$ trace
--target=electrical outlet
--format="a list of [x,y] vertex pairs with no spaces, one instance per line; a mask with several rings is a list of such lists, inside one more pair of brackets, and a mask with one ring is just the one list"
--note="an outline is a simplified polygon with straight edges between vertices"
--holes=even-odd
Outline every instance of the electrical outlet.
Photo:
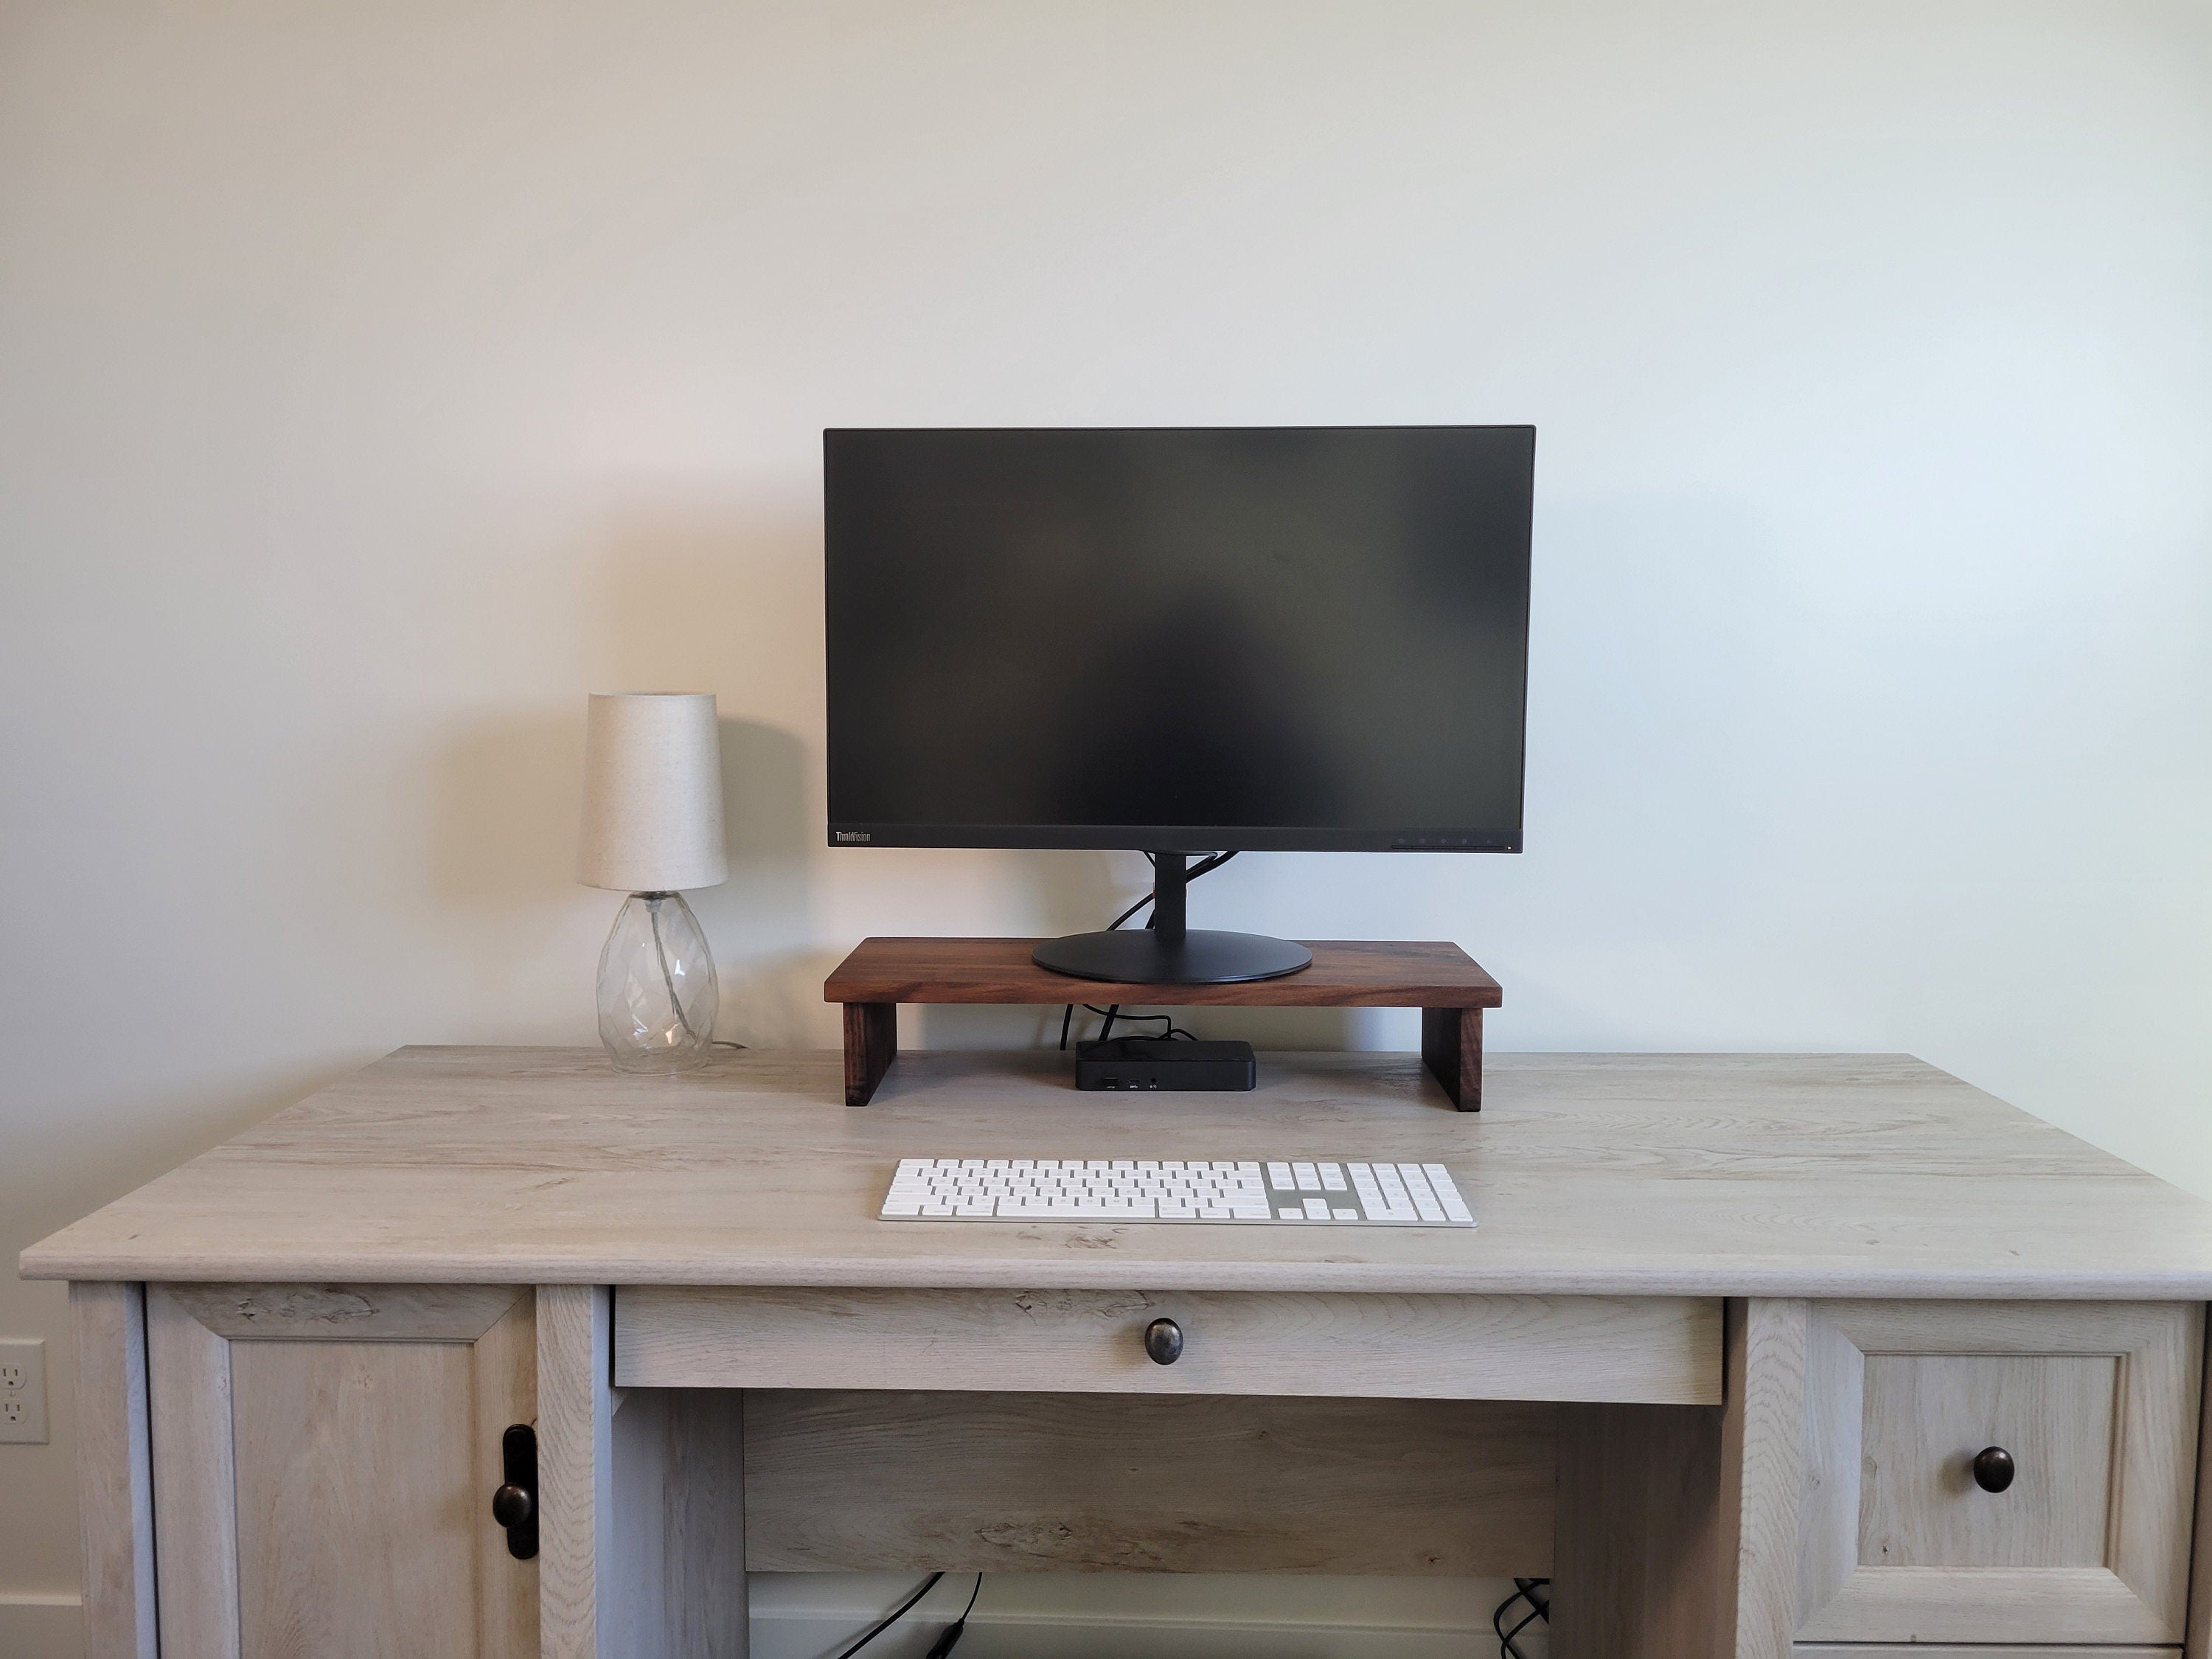
[[47,1443],[48,1438],[43,1340],[0,1340],[0,1443]]

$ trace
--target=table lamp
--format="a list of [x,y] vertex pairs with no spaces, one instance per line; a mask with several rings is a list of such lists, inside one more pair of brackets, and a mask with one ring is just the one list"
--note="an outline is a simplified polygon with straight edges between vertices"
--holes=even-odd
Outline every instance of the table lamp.
[[601,954],[598,976],[598,1019],[601,1041],[616,1067],[634,1073],[671,1073],[701,1065],[710,1052],[720,996],[714,960],[702,931],[680,890],[716,885],[727,879],[715,697],[708,694],[625,693],[590,696],[587,714],[583,820],[578,879],[584,884],[628,893]]

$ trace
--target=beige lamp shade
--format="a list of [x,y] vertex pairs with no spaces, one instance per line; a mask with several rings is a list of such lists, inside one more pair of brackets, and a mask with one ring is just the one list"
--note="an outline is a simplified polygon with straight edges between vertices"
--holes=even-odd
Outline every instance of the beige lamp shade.
[[629,892],[672,891],[717,885],[727,879],[716,704],[712,694],[624,693],[591,696],[587,712],[583,817],[578,878],[584,884]]

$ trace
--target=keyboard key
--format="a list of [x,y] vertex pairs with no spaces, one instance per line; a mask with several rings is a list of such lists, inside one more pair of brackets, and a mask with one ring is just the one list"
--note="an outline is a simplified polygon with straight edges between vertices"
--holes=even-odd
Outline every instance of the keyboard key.
[[1407,1164],[1401,1166],[1408,1190],[1421,1218],[1425,1221],[1442,1222],[1447,1218],[1441,1205],[1437,1200],[1423,1170],[1419,1164]]
[[1474,1218],[1444,1165],[1431,1164],[1422,1166],[1449,1219],[1464,1224],[1472,1224]]

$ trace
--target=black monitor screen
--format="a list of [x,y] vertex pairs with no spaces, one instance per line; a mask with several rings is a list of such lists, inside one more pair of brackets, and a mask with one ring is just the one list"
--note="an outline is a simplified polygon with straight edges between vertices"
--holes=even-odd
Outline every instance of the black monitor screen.
[[830,831],[833,844],[1308,850],[1409,847],[1517,851],[1521,836],[1534,428],[1528,427],[1082,430],[832,430],[825,433]]

